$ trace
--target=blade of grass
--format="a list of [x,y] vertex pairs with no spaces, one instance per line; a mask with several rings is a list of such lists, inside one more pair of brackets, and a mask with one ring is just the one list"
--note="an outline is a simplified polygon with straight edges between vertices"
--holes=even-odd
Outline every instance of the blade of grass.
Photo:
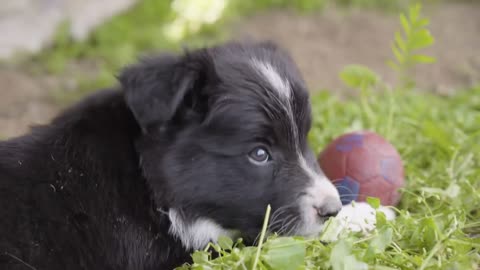
[[266,213],[265,216],[264,220],[260,237],[258,247],[257,246],[257,251],[253,265],[252,270],[255,270],[257,266],[259,259],[261,251],[262,246],[264,241],[264,238],[266,233],[270,215],[271,210],[271,206],[269,205],[267,205]]

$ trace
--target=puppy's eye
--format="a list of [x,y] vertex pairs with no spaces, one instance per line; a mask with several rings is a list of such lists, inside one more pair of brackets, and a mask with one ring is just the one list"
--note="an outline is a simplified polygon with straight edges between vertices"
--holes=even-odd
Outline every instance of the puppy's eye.
[[249,158],[253,163],[262,165],[269,161],[270,159],[270,155],[267,150],[263,147],[255,147],[249,154]]

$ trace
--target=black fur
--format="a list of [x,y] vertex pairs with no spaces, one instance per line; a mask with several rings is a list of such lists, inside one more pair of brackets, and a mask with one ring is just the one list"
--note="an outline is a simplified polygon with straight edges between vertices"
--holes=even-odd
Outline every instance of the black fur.
[[[182,55],[164,55],[125,69],[119,77],[121,87],[96,93],[67,110],[47,125],[34,128],[29,134],[0,143],[0,269],[170,269],[190,260],[190,250],[185,249],[180,241],[169,233],[170,219],[163,213],[173,208],[180,210],[186,221],[194,221],[199,217],[209,218],[225,228],[238,230],[245,239],[250,242],[260,230],[266,205],[270,203],[276,209],[293,203],[308,183],[307,175],[297,166],[294,145],[299,145],[310,166],[319,172],[315,159],[306,142],[306,135],[310,127],[310,110],[307,92],[298,72],[287,55],[270,43],[252,44],[231,43],[222,46],[198,50]],[[270,62],[291,84],[293,91],[292,105],[299,135],[297,142],[279,102],[267,89],[271,87],[246,61],[253,57]],[[251,150],[260,145],[266,147],[273,158],[266,166],[254,166],[247,158]],[[293,207],[289,212],[299,215]]]

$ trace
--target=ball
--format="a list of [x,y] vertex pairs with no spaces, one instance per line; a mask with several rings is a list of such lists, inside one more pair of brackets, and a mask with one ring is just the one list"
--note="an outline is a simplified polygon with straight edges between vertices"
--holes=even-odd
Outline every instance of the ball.
[[402,160],[398,152],[393,145],[376,133],[368,131],[359,131],[345,134],[337,138],[326,147],[320,154],[318,160],[320,166],[327,177],[334,183],[338,190],[343,204],[348,204],[352,201],[360,202],[365,201],[367,197],[374,197],[379,198],[382,205],[395,205],[399,202],[400,198],[399,188],[404,187],[404,170]]

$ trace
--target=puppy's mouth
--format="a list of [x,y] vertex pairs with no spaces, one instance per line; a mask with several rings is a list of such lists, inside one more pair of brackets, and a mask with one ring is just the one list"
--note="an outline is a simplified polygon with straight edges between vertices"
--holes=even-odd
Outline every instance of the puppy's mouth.
[[322,204],[318,204],[318,198],[308,193],[302,193],[298,198],[294,204],[281,207],[275,210],[270,218],[269,231],[282,235],[290,236],[295,235],[307,237],[315,236],[322,232],[326,223],[330,218],[335,216],[339,209],[337,199],[336,197],[325,199]]
[[270,219],[268,226],[268,231],[279,235],[290,236],[298,235],[299,236],[313,236],[319,234],[323,230],[324,224],[330,217],[322,217],[317,215],[313,210],[308,213],[298,205],[294,207],[288,207],[280,208],[274,211]]

